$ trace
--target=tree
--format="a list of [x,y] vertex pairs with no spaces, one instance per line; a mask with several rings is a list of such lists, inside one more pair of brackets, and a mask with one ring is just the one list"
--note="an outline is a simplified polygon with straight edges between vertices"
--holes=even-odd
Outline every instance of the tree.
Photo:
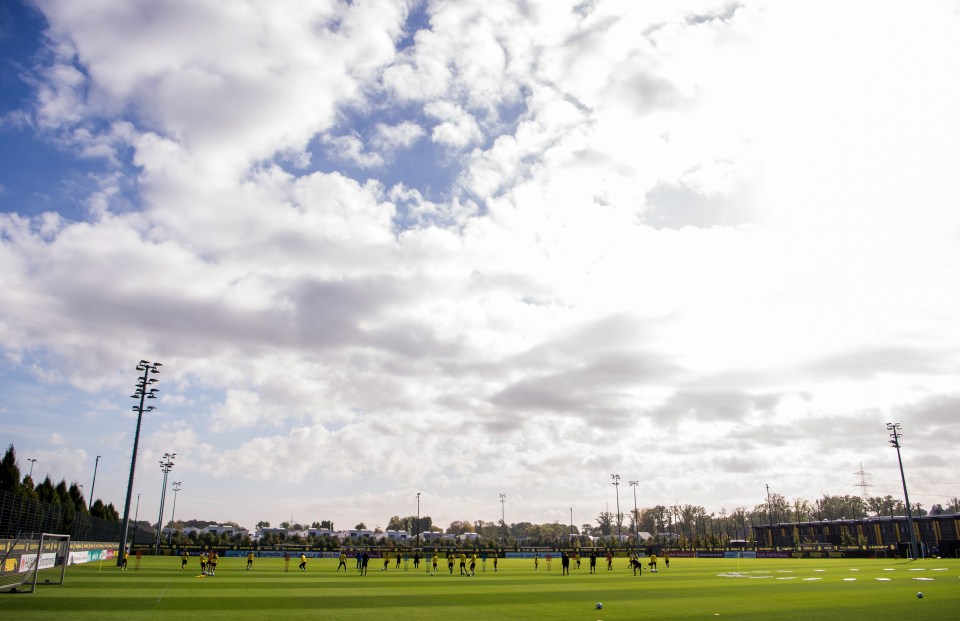
[[89,513],[86,502],[80,489],[76,482],[75,482],[70,485],[68,492],[70,498],[76,508],[77,512],[84,514],[88,514]]
[[43,502],[59,505],[60,501],[49,475],[40,483],[36,489],[38,495],[38,499]]
[[20,486],[20,472],[16,462],[16,453],[13,445],[11,442],[0,464],[0,490],[12,493],[18,493]]
[[35,483],[29,474],[24,476],[20,489],[20,494],[35,500],[38,500],[38,495],[35,488]]
[[270,526],[270,522],[261,520],[261,521],[257,522],[255,526],[256,529],[259,530],[265,528],[269,528]]
[[944,510],[947,513],[960,513],[960,498],[956,497],[952,497],[948,502]]
[[456,520],[451,522],[448,528],[447,532],[456,535],[461,535],[465,533],[470,533],[475,532],[473,523],[468,520]]
[[610,537],[613,533],[613,514],[608,511],[600,513],[596,520],[598,526],[595,532],[598,536],[605,537]]
[[367,530],[365,523],[361,522],[355,526],[356,531],[357,530]]
[[112,504],[106,505],[99,499],[96,499],[90,507],[90,514],[91,516],[116,522],[119,522],[119,516],[116,510]]

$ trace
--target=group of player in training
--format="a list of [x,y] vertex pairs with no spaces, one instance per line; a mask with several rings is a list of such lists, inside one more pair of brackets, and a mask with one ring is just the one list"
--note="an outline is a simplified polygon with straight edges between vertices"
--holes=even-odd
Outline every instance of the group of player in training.
[[[457,555],[452,551],[447,551],[445,557],[448,573],[453,576],[455,567],[459,560],[459,575],[471,577],[476,575],[476,569],[479,559],[485,572],[488,553],[484,552],[479,555],[474,551],[469,557],[464,550]],[[422,561],[426,562],[426,555],[417,550],[411,555],[404,556],[403,552],[398,550],[394,552],[389,551],[381,553],[383,564],[381,571],[387,571],[390,567],[391,561],[395,559],[395,569],[409,569],[408,563],[412,558],[414,570],[419,570]],[[198,554],[202,576],[215,576],[220,555],[214,550]],[[562,551],[560,555],[561,575],[569,575],[571,565],[580,570],[582,559],[579,552],[569,553]],[[355,552],[356,570],[361,576],[367,575],[371,555],[367,550]],[[534,572],[539,572],[541,560],[545,561],[545,571],[552,571],[553,554],[547,553],[543,559],[538,552],[533,557]],[[636,575],[643,575],[643,563],[639,554],[630,553],[628,567]],[[439,571],[440,557],[438,552],[433,552],[426,569],[434,576]],[[346,551],[341,550],[338,558],[337,573],[342,569],[344,573],[348,572]],[[595,550],[588,555],[590,574],[596,573],[599,556]],[[658,559],[656,553],[651,553],[646,564],[650,572],[657,573]],[[246,570],[252,570],[256,554],[251,550],[246,557]],[[494,550],[492,554],[493,572],[499,571],[500,554]],[[181,571],[187,568],[190,556],[189,552],[185,550],[181,554]],[[298,569],[305,572],[307,567],[307,557],[305,553],[300,553]],[[614,557],[611,551],[605,553],[606,569],[612,571]],[[289,571],[290,556],[288,552],[284,556],[284,571]],[[669,570],[670,562],[669,554],[665,553],[663,559],[665,567]]]

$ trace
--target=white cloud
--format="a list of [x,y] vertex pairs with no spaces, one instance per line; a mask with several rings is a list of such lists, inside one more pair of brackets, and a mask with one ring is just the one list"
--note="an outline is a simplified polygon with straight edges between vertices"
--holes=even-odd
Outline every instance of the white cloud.
[[[323,511],[297,495],[307,480],[338,506],[337,522],[385,520],[413,487],[436,496],[435,519],[491,518],[501,491],[512,499],[510,521],[552,519],[573,493],[586,522],[610,495],[609,470],[644,473],[647,503],[748,504],[759,495],[742,471],[763,469],[802,496],[851,492],[833,473],[850,469],[850,442],[869,468],[886,468],[883,423],[889,416],[936,417],[954,397],[959,301],[949,267],[956,260],[960,91],[948,77],[957,74],[957,17],[931,1],[906,14],[873,4],[844,9],[818,4],[732,7],[722,3],[443,2],[426,5],[430,24],[405,51],[395,52],[405,3],[240,4],[198,3],[157,12],[146,4],[114,5],[41,2],[63,50],[75,50],[81,73],[63,55],[38,88],[37,118],[79,152],[122,162],[127,144],[137,173],[103,177],[89,204],[90,222],[72,222],[58,215],[0,214],[0,342],[9,365],[33,364],[44,381],[82,386],[104,400],[129,388],[129,352],[164,361],[161,408],[148,422],[145,456],[177,449],[196,486],[196,512],[249,512],[218,497],[250,488]],[[458,178],[449,186],[429,188],[433,176],[384,184],[376,176],[428,134]],[[281,167],[310,165],[309,145],[325,138],[336,154],[371,177]],[[949,419],[916,450],[917,464],[950,447]],[[125,180],[136,185],[138,208],[119,210]],[[823,473],[813,476],[804,455],[821,454]],[[950,474],[934,464],[924,475],[945,482]],[[476,507],[476,516],[458,515],[457,501]],[[836,425],[837,434],[803,433]]]
[[437,119],[439,123],[432,128],[431,139],[436,143],[458,149],[462,149],[478,142],[482,139],[482,132],[476,120],[467,112],[458,106],[447,102],[433,102],[425,106],[424,111],[429,115]]
[[337,159],[343,160],[351,163],[361,168],[374,168],[380,166],[385,162],[383,158],[380,154],[366,152],[364,146],[363,141],[357,135],[347,135],[343,136],[329,137],[325,141],[330,146],[330,150]]
[[423,136],[426,135],[424,129],[416,123],[409,121],[405,121],[395,125],[388,125],[381,123],[376,124],[376,134],[373,140],[375,145],[379,148],[388,150],[409,148]]

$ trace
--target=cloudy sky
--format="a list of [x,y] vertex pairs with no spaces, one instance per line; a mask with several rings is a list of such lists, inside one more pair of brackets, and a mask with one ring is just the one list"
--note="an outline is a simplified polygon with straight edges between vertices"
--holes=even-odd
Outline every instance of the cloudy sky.
[[507,521],[590,522],[617,502],[610,474],[621,474],[620,505],[633,507],[629,480],[638,480],[638,504],[699,504],[714,512],[764,503],[765,486],[789,499],[860,493],[856,470],[868,471],[871,495],[903,495],[884,423],[900,421],[911,501],[929,506],[960,494],[955,455],[960,438],[960,180],[960,1],[895,3],[549,0],[235,0],[10,0],[0,7],[0,438],[15,444],[23,470],[89,485],[100,454],[95,495],[122,507],[136,420],[131,397],[140,358],[163,363],[156,411],[144,417],[136,484],[141,517],[157,519],[163,452],[176,452],[177,517],[241,522],[332,519],[337,527],[385,525],[391,515],[421,512],[438,522],[500,518],[502,492]]

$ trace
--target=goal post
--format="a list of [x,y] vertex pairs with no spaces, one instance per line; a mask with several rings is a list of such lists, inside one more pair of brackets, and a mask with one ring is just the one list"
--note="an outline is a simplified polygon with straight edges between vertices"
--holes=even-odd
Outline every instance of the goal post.
[[11,546],[3,560],[3,564],[0,568],[0,590],[12,592],[31,593],[35,591],[38,584],[53,585],[60,585],[64,583],[66,567],[70,560],[70,535],[49,533],[22,536]]

